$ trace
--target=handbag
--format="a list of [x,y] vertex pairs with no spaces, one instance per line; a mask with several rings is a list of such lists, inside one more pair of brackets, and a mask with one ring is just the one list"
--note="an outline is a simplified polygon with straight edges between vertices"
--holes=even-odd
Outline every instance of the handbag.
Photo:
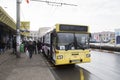
[[27,49],[26,51],[26,55],[29,57],[29,53]]

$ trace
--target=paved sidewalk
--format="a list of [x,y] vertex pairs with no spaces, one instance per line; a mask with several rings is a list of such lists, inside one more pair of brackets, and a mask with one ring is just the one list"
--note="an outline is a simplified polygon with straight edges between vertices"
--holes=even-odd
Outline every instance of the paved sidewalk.
[[49,68],[46,63],[45,61],[40,54],[35,55],[34,53],[32,59],[29,59],[28,55],[27,57],[26,54],[22,53],[21,56],[22,57],[17,59],[15,55],[11,55],[7,53],[7,54],[3,54],[5,58],[5,55],[7,56],[6,59],[7,60],[5,60],[1,63],[2,56],[0,54],[0,64],[1,62],[0,67],[0,80],[55,80],[54,76],[52,74],[49,69]]
[[6,61],[8,61],[6,60],[10,58],[10,51],[12,54],[12,50],[6,50],[5,52],[0,54],[0,65]]

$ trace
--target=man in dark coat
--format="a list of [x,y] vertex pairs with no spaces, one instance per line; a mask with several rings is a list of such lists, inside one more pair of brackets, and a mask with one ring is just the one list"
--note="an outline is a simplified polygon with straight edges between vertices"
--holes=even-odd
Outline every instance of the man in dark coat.
[[32,56],[32,55],[34,51],[35,46],[34,45],[32,41],[29,41],[28,46],[27,44],[27,49],[29,53],[29,57],[31,60]]

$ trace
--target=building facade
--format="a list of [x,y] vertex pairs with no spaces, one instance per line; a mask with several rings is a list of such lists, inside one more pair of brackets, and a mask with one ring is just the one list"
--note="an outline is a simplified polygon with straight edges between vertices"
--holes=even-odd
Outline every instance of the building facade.
[[12,47],[13,36],[16,35],[16,24],[12,17],[10,16],[9,15],[0,5],[0,43],[8,44],[6,45]]
[[30,31],[29,40],[36,41],[37,41],[39,36],[38,35],[38,31]]
[[94,40],[96,42],[108,42],[114,39],[115,39],[115,32],[103,31],[105,32],[92,33],[92,40]]
[[120,44],[120,29],[115,29],[115,42],[116,44]]
[[38,36],[39,40],[43,35],[44,37],[44,34],[51,28],[49,27],[43,27],[39,29],[38,32]]

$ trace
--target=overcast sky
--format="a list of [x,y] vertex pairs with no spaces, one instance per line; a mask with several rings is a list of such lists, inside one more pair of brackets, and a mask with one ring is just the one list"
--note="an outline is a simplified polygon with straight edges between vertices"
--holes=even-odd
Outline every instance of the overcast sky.
[[[37,30],[41,27],[51,27],[58,23],[75,24],[86,25],[90,26],[90,31],[93,32],[111,31],[113,31],[118,28],[120,28],[120,0],[42,0],[44,1],[48,1],[64,3],[75,4],[79,6],[71,6],[67,5],[57,6],[51,6],[56,4],[49,4],[41,2],[31,1],[30,2],[28,5],[25,1],[26,0],[20,0],[22,1],[21,6],[21,21],[30,21],[31,30]],[[16,22],[16,0],[0,0],[0,4],[9,14]]]

